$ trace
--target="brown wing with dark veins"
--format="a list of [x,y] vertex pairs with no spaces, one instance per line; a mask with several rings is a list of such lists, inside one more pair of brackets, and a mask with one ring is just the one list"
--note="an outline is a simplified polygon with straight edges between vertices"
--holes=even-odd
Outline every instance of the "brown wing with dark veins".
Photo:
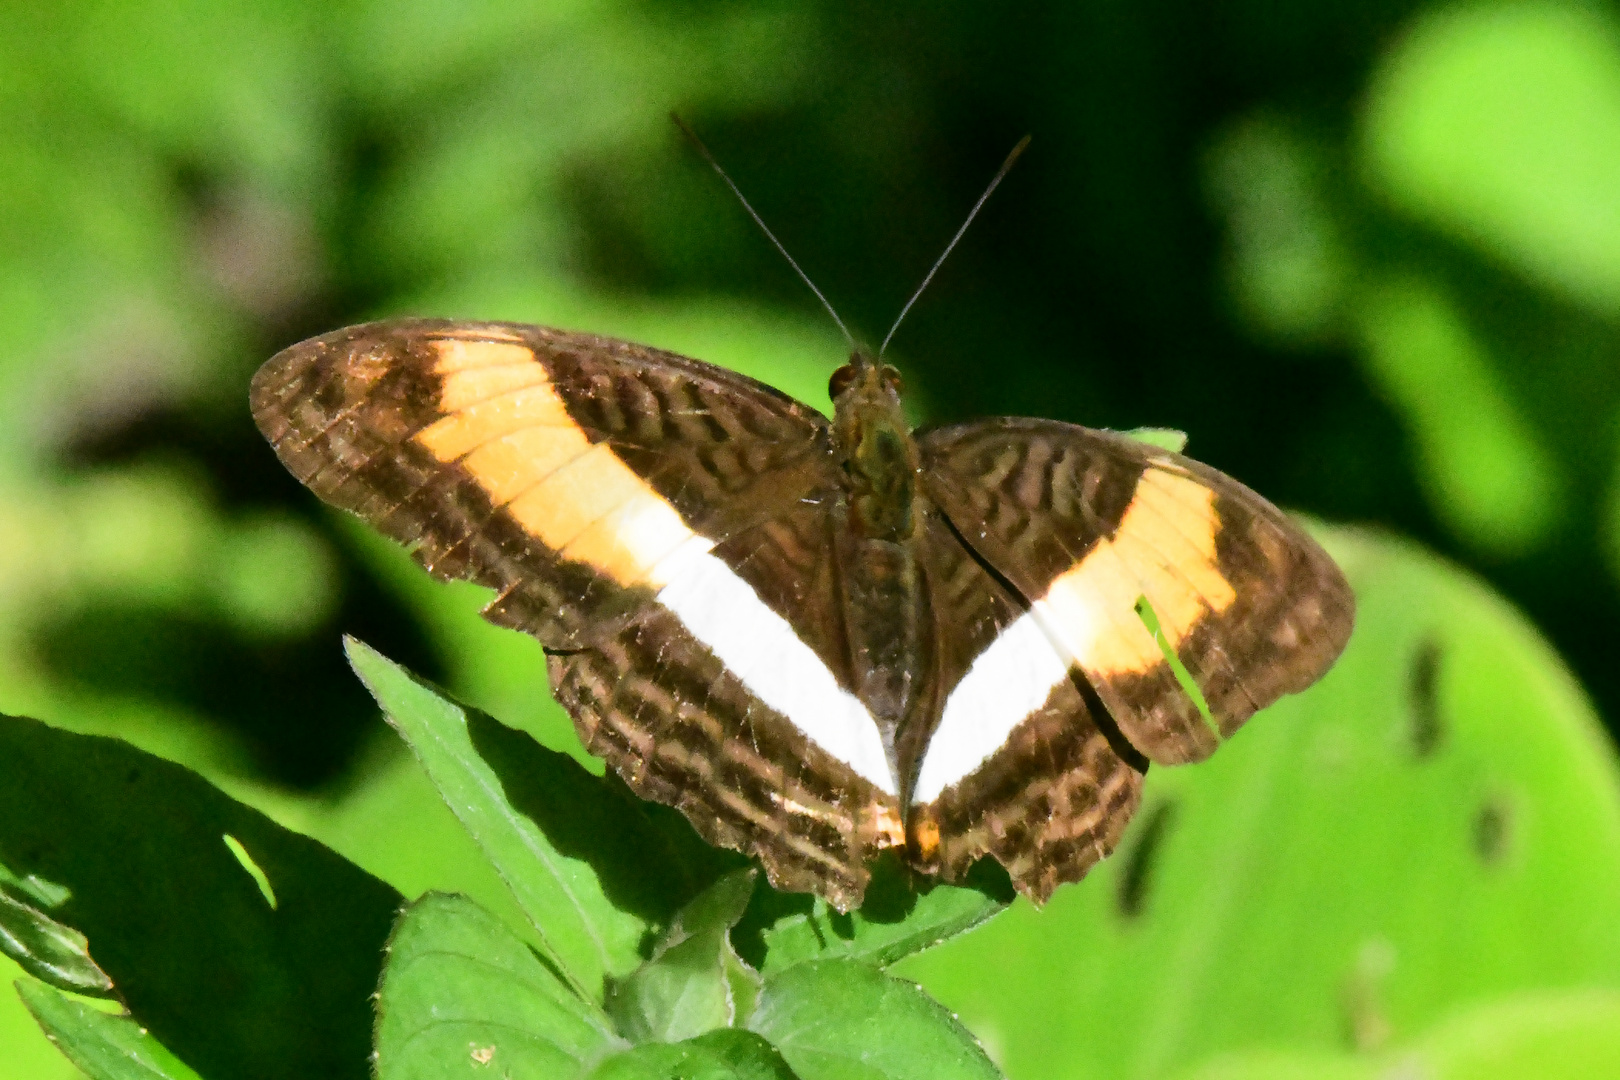
[[[920,435],[924,489],[976,552],[1032,604],[1042,626],[1076,664],[1126,738],[1147,757],[1164,764],[1199,760],[1215,750],[1219,736],[1230,736],[1255,710],[1314,683],[1340,654],[1352,627],[1355,601],[1339,568],[1303,530],[1254,492],[1216,470],[1125,436],[1046,420],[1000,418],[937,429]],[[1144,606],[1203,697],[1209,713],[1179,679],[1138,609]]]
[[763,605],[787,621],[845,689],[853,682],[837,604],[828,536],[836,499],[826,422],[817,412],[760,383],[701,362],[612,339],[512,324],[401,320],[350,328],[296,345],[271,359],[252,380],[254,418],[290,471],[326,501],[357,514],[400,543],[437,577],[470,579],[498,592],[484,614],[494,622],[530,633],[552,650],[551,682],[585,742],[644,796],[679,806],[708,839],[758,854],[779,886],[818,891],[842,906],[858,901],[866,879],[865,859],[879,847],[899,842],[897,803],[821,749],[758,697],[656,597],[679,553],[712,547]]
[[[679,807],[709,842],[758,855],[776,889],[817,892],[843,911],[860,905],[869,877],[867,862],[885,848],[903,844],[898,803],[807,738],[790,721],[758,699],[737,674],[705,650],[687,647],[687,631],[669,611],[653,604],[610,639],[580,653],[552,655],[549,663],[558,698],[575,718],[588,749],[620,765],[620,774],[641,796]],[[796,630],[808,624],[841,631],[831,532],[842,504],[811,500],[733,536],[715,549],[772,607],[797,613]]]

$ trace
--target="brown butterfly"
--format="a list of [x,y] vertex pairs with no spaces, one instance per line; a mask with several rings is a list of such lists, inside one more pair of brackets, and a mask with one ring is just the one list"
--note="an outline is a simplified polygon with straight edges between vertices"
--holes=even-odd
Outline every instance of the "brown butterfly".
[[874,854],[893,847],[916,869],[956,881],[984,854],[1001,862],[1020,891],[1040,901],[1111,851],[1137,804],[1146,764],[1199,761],[1259,708],[1315,682],[1337,658],[1353,626],[1353,597],[1339,569],[1313,540],[1260,496],[1218,471],[1126,436],[1047,420],[999,418],[912,432],[902,418],[898,373],[859,349],[832,377],[834,420],[746,376],[622,340],[516,324],[397,320],[345,329],[294,346],[267,362],[252,382],[253,415],[285,465],[317,494],[405,544],[436,577],[470,579],[497,590],[485,617],[538,638],[547,651],[551,684],[583,741],[643,797],[678,807],[709,841],[757,855],[777,888],[817,892],[842,910],[860,904]]

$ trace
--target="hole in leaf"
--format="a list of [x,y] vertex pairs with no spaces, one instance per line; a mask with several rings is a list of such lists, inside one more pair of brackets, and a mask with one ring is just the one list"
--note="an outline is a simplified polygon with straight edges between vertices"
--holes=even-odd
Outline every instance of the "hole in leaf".
[[1473,839],[1476,856],[1488,867],[1500,863],[1512,844],[1513,818],[1512,806],[1506,798],[1499,796],[1491,796],[1482,803],[1475,815],[1473,823]]
[[1413,658],[1409,676],[1410,708],[1410,736],[1414,753],[1420,759],[1427,758],[1435,752],[1443,741],[1445,732],[1439,708],[1437,689],[1442,652],[1441,644],[1435,637],[1428,637],[1420,643]]
[[223,839],[225,844],[239,863],[249,874],[255,882],[269,907],[274,911],[277,907],[277,900],[267,876],[240,842],[231,834],[224,834]]
[[1200,687],[1186,668],[1163,634],[1161,624],[1148,598],[1144,594],[1136,600],[1135,610],[1144,625],[1153,637],[1166,661],[1170,666],[1177,681],[1193,702],[1207,725],[1219,736],[1219,730]]
[[1130,920],[1138,919],[1145,910],[1155,865],[1174,812],[1174,801],[1166,800],[1159,803],[1150,810],[1138,840],[1125,855],[1116,886],[1116,907],[1121,917]]

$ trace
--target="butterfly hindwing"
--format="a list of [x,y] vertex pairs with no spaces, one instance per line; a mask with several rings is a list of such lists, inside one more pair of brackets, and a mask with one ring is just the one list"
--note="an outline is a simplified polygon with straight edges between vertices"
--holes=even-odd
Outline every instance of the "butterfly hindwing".
[[[835,711],[813,684],[815,665],[802,655],[799,678],[790,673],[795,649],[785,622],[773,627],[749,623],[747,613],[715,607],[716,618],[739,621],[733,632],[753,646],[748,655],[690,647],[690,629],[661,605],[653,605],[606,642],[576,654],[554,654],[550,660],[553,685],[591,751],[609,760],[639,795],[679,807],[709,841],[759,856],[773,885],[783,890],[818,892],[843,911],[859,905],[869,874],[866,863],[882,849],[903,843],[898,801],[821,744],[838,751],[849,733],[824,735],[820,744],[805,736],[806,728],[831,718],[816,711]],[[730,538],[715,553],[749,579],[778,582],[776,590],[761,590],[770,608],[792,614],[795,637],[805,638],[804,626],[836,627],[837,584],[829,558],[834,518],[823,504],[808,503]],[[756,676],[767,670],[791,688],[789,696],[771,703],[762,699]],[[848,686],[848,656],[828,666]],[[875,738],[876,729],[863,714],[852,720]],[[834,640],[813,659],[839,655]]]
[[1019,891],[1042,903],[1060,883],[1078,880],[1115,847],[1139,801],[1142,775],[1111,741],[1081,675],[1028,620],[1027,608],[1013,587],[980,562],[938,510],[928,518],[924,540],[932,609],[936,616],[943,713],[921,758],[912,825],[914,857],[949,880],[960,880],[980,856],[991,855],[1005,867]]
[[[1315,681],[1341,652],[1353,620],[1353,598],[1338,567],[1300,528],[1252,491],[1213,469],[1121,435],[1051,421],[1002,418],[937,429],[920,435],[924,489],[978,554],[1023,596],[1040,628],[1076,665],[1126,739],[1150,759],[1170,764],[1202,759],[1258,709]],[[1195,687],[1188,688],[1164,653],[1167,645]]]

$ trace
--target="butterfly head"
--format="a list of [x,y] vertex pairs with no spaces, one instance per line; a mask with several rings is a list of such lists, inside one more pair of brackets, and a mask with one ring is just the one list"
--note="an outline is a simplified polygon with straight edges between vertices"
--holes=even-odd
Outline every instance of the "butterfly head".
[[873,357],[866,349],[857,347],[846,364],[835,371],[829,380],[829,395],[836,406],[843,408],[841,400],[850,395],[866,404],[889,403],[897,406],[903,389],[903,381],[898,369]]

